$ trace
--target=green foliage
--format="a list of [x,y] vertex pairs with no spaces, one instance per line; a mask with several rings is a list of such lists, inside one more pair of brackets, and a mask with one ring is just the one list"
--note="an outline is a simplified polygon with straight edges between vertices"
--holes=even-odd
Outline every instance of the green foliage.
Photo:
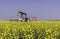
[[0,21],[0,39],[60,39],[60,21],[39,21],[31,22],[27,22],[13,21]]

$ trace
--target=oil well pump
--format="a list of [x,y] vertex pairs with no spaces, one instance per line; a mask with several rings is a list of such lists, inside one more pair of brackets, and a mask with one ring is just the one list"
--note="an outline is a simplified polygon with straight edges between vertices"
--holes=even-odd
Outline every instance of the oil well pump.
[[21,12],[23,11],[18,11],[17,16],[18,16],[18,20],[23,21],[36,21],[37,19],[38,18],[34,17],[27,18],[27,13]]
[[36,21],[38,19],[36,17],[30,16],[28,19],[27,14],[28,13],[24,13],[24,12],[18,10],[17,15],[18,19],[10,19],[10,21],[24,21],[22,22],[26,21],[24,22],[31,21]]
[[27,21],[28,20],[27,15],[28,14],[20,11],[18,11],[17,16],[18,16],[18,20],[23,21]]

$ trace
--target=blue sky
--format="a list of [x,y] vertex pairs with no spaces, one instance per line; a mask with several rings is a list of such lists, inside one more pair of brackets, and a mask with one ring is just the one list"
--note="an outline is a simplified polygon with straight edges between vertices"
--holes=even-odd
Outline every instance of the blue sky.
[[36,18],[45,20],[48,19],[46,20],[52,19],[60,19],[60,0],[0,0],[0,19],[17,19],[18,18],[17,15],[17,11],[20,10],[27,13],[29,15],[27,17],[31,16],[38,17]]

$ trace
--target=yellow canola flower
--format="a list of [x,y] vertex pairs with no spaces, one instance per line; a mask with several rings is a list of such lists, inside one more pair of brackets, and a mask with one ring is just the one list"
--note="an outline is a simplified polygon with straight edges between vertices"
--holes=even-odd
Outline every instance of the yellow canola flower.
[[51,33],[51,30],[49,29],[45,31]]

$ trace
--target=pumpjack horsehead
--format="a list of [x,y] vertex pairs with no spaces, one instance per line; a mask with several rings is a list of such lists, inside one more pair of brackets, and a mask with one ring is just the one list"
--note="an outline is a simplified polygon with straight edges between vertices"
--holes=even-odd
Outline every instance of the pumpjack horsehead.
[[24,21],[22,20],[27,21],[27,14],[23,12],[19,11],[18,12],[17,14],[19,18],[17,19],[22,21]]

